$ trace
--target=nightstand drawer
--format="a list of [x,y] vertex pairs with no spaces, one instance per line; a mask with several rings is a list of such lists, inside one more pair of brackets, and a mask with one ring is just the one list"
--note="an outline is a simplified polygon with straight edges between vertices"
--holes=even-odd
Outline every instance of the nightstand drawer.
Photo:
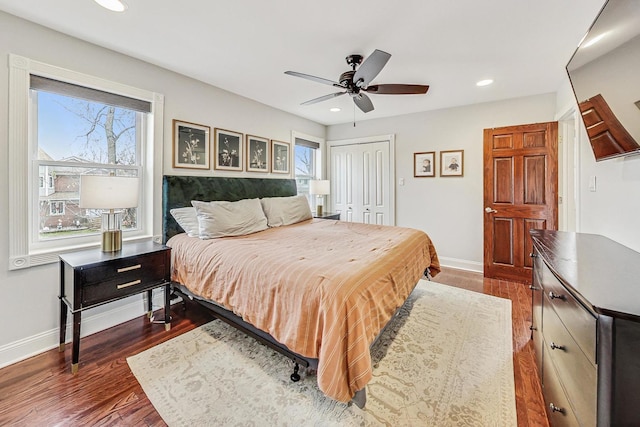
[[150,280],[162,280],[164,277],[164,272],[166,259],[165,254],[160,252],[145,255],[115,260],[103,263],[93,267],[86,268],[82,270],[82,280],[83,286],[89,286],[98,283],[104,283],[110,281],[124,281],[136,280],[134,278],[146,277]]
[[128,270],[109,277],[105,277],[101,282],[97,282],[89,285],[85,285],[82,290],[82,305],[87,306],[114,299],[120,298],[138,293],[151,286],[152,287],[164,282],[166,269],[164,263],[160,264],[135,264],[135,266],[140,265],[140,267],[132,270]]

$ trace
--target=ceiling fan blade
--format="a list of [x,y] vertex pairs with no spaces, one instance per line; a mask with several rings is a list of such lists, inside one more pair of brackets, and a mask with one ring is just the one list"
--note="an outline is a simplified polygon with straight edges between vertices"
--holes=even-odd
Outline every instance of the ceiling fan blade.
[[322,96],[302,103],[301,105],[309,105],[328,100],[347,93],[346,91],[344,92],[339,92]]
[[395,84],[381,84],[379,85],[374,85],[370,86],[363,90],[369,93],[380,94],[424,94],[428,91],[429,87],[428,85]]
[[391,56],[389,53],[376,49],[360,66],[354,75],[353,82],[359,87],[366,87],[380,72],[386,64]]
[[326,79],[306,74],[293,71],[285,71],[285,74],[310,80],[324,84],[336,87],[343,87],[343,86],[336,82]]
[[360,93],[354,96],[353,95],[353,100],[356,105],[365,113],[367,113],[375,109],[374,108],[374,107],[371,100],[367,95],[363,93]]

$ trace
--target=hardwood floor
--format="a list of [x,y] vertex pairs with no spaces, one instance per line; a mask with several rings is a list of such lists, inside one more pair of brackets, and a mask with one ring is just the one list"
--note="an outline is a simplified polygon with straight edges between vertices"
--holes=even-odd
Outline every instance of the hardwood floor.
[[[186,312],[182,311],[182,304],[172,306],[172,329],[166,333],[163,324],[150,324],[145,315],[141,317],[82,339],[79,372],[75,375],[70,374],[71,345],[67,344],[65,352],[61,353],[54,349],[0,370],[0,426],[44,426],[49,425],[90,426],[162,426],[166,425],[155,410],[128,367],[126,358],[190,330],[211,320],[212,316],[194,303],[189,303]],[[531,316],[530,291],[525,284],[481,278],[480,274],[446,268],[434,281],[512,300],[514,360],[514,370],[518,427],[548,426],[537,374],[529,328]]]

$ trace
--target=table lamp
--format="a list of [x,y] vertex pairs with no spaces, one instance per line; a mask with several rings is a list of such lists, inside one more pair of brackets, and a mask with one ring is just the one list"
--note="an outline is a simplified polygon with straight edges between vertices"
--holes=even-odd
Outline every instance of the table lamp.
[[321,216],[323,213],[324,196],[330,194],[330,180],[311,180],[310,183],[309,190],[310,194],[318,196],[317,197],[316,212],[317,216]]
[[102,252],[113,252],[120,251],[122,247],[122,211],[116,209],[121,209],[137,207],[138,202],[139,182],[138,177],[128,177],[97,175],[82,175],[80,182],[80,208],[109,210],[102,213]]

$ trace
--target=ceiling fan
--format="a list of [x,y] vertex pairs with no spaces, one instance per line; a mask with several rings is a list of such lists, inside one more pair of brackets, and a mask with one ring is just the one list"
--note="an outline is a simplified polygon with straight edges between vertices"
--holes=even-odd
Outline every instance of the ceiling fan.
[[284,71],[289,75],[303,78],[342,89],[342,91],[322,96],[302,103],[301,105],[310,105],[337,97],[349,93],[357,107],[365,113],[375,110],[372,101],[365,93],[394,95],[409,94],[425,94],[430,87],[426,85],[400,84],[388,84],[368,85],[378,75],[391,57],[389,53],[377,49],[363,62],[363,55],[354,54],[346,57],[346,61],[353,69],[342,73],[339,78],[339,83],[327,79],[293,71]]

